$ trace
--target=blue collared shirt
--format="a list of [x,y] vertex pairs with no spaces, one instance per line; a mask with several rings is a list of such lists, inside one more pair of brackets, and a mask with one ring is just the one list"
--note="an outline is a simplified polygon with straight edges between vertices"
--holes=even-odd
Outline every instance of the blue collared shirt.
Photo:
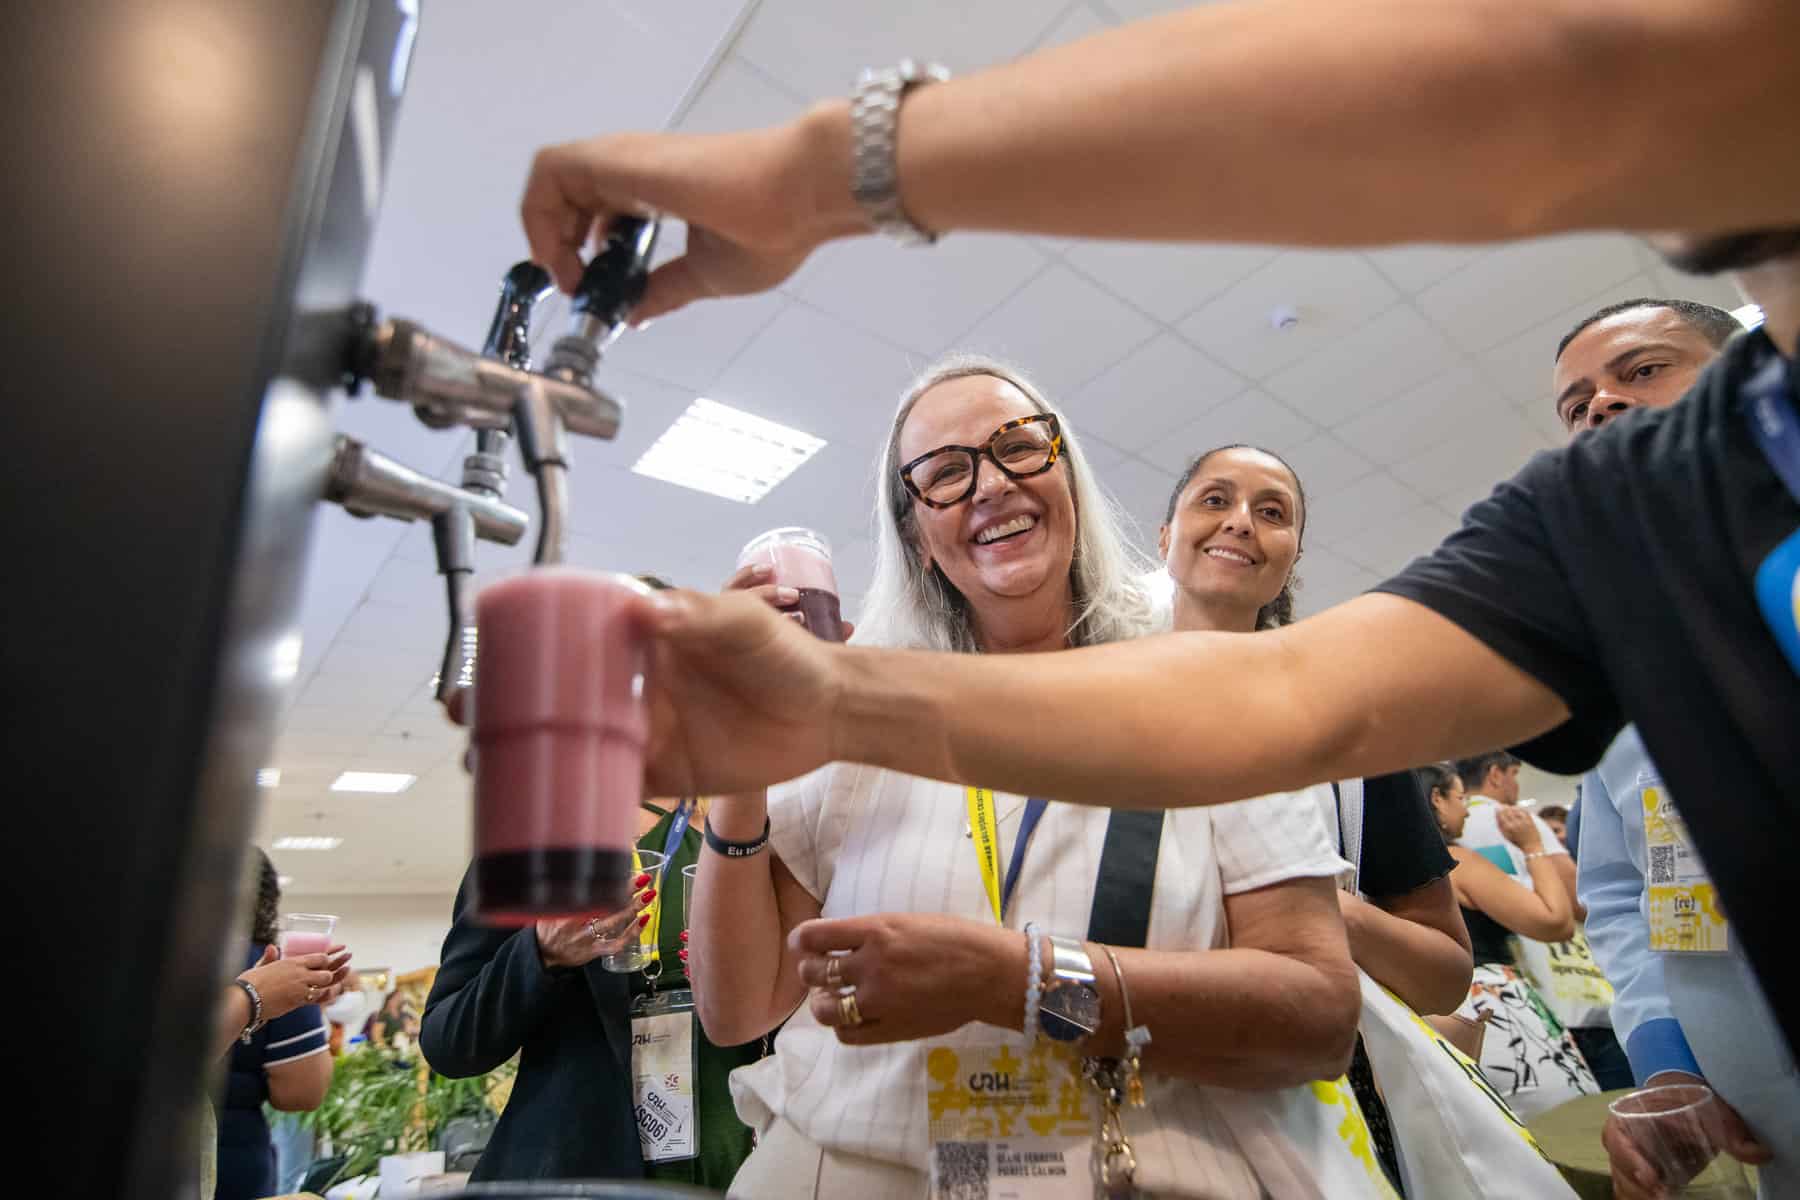
[[1662,1071],[1676,1070],[1702,1074],[1670,1002],[1663,955],[1650,949],[1645,888],[1645,840],[1640,795],[1640,775],[1653,768],[1635,727],[1627,727],[1611,745],[1598,767],[1584,777],[1581,791],[1583,808],[1577,864],[1577,895],[1588,911],[1585,929],[1594,957],[1614,987],[1613,1026],[1639,1083]]
[[[1792,1162],[1791,1147],[1800,1146],[1800,1080],[1763,995],[1741,954],[1665,954],[1650,950],[1645,880],[1646,846],[1641,798],[1642,785],[1660,778],[1634,727],[1627,727],[1583,781],[1577,892],[1588,911],[1586,930],[1595,959],[1614,986],[1613,1025],[1640,1084],[1662,1071],[1685,1071],[1705,1078],[1777,1152],[1777,1161],[1764,1171],[1764,1182],[1800,1183],[1800,1163]],[[1766,1195],[1800,1194],[1778,1189]]]

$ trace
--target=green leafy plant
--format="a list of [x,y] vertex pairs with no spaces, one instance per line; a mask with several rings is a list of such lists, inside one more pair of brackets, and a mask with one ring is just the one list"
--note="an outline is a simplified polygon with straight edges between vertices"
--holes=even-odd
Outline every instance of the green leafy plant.
[[322,1140],[328,1140],[334,1154],[347,1156],[329,1184],[375,1172],[382,1156],[430,1149],[449,1122],[460,1117],[497,1116],[516,1067],[516,1059],[481,1077],[453,1080],[433,1072],[416,1051],[406,1058],[390,1048],[366,1043],[338,1058],[324,1102],[302,1120]]

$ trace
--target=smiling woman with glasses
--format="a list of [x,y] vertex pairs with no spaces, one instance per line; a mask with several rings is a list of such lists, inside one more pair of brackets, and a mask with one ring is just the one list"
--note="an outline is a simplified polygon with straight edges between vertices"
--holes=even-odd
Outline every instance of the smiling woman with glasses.
[[1053,413],[1040,413],[1006,422],[981,446],[944,445],[917,457],[900,468],[901,480],[913,497],[933,508],[947,508],[968,498],[976,490],[978,465],[984,455],[1012,480],[1026,479],[1050,470],[1059,458],[1063,444],[1059,421]]
[[[1295,1161],[1316,1175],[1307,1190],[1336,1197],[1382,1195],[1381,1184],[1337,1133],[1355,1122],[1353,1099],[1321,1103],[1303,1082],[1341,1073],[1353,1034],[1357,991],[1331,885],[1343,862],[1332,850],[1316,804],[1295,800],[1266,825],[1237,837],[1217,834],[1212,813],[1113,814],[838,764],[780,788],[715,800],[695,891],[690,950],[701,1018],[714,1041],[748,1041],[785,1022],[771,1058],[732,1076],[740,1113],[762,1138],[730,1189],[734,1197],[914,1197],[993,1133],[959,1121],[989,1101],[968,1078],[1024,1072],[1002,1103],[1034,1104],[1025,1074],[1084,1105],[1087,1124],[1031,1109],[1069,1139],[1007,1137],[1013,1151],[1051,1155],[1077,1180],[1103,1162],[1108,1178],[1167,1196],[1252,1197],[1293,1194]],[[1159,625],[1139,581],[1145,571],[1066,423],[1022,373],[992,360],[958,356],[929,369],[901,400],[879,463],[878,566],[855,642],[993,654],[1060,650],[1147,635]],[[1155,1041],[1134,1058],[1124,1032],[1147,1028]]]

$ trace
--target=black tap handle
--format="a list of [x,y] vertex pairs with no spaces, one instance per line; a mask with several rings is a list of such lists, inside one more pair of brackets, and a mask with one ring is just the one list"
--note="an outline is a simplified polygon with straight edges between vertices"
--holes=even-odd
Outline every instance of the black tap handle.
[[623,216],[613,219],[608,228],[603,246],[588,264],[572,298],[572,308],[575,313],[599,319],[609,327],[621,326],[642,295],[647,283],[650,262],[659,230],[659,222],[653,218]]
[[530,354],[529,335],[533,306],[553,288],[553,281],[545,269],[530,261],[522,261],[512,266],[502,281],[500,300],[483,347],[483,354],[523,369],[528,366]]

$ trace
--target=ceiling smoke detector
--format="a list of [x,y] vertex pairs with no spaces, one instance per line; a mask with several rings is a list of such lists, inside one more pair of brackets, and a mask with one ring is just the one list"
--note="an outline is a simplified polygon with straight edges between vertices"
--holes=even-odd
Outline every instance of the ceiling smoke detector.
[[1300,318],[1297,308],[1290,305],[1281,305],[1274,308],[1269,314],[1269,321],[1272,328],[1278,331],[1286,331],[1291,330],[1298,326]]

